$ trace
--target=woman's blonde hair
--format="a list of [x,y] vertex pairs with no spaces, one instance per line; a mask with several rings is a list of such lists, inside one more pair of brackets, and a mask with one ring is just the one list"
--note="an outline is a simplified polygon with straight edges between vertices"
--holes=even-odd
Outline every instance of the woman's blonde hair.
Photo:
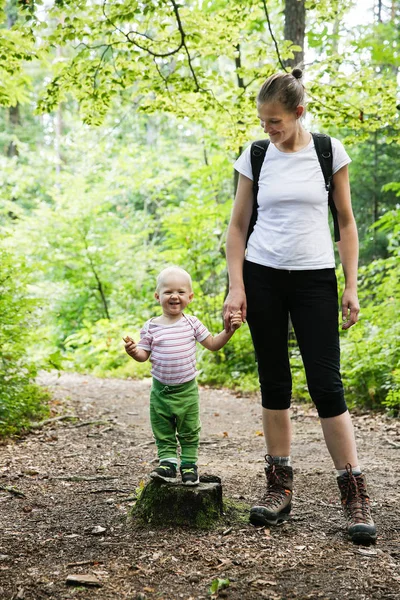
[[291,73],[277,73],[270,76],[261,87],[257,96],[257,103],[261,104],[273,102],[280,102],[287,111],[294,111],[300,105],[304,105],[305,101],[305,88],[301,81],[302,77],[302,70],[298,68],[294,68]]

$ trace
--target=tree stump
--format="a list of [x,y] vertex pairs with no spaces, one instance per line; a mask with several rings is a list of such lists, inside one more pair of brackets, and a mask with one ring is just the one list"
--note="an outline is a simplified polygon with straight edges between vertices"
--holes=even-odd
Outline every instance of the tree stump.
[[169,483],[155,479],[147,483],[132,510],[131,515],[134,519],[152,526],[169,526],[174,525],[205,529],[210,528],[221,516],[223,512],[222,487],[220,478],[212,475],[202,475],[198,486],[186,486],[180,483]]

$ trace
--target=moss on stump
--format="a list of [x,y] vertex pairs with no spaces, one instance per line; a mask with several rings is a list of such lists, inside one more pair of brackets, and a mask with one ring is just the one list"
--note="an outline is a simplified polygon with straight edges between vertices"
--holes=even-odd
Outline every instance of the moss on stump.
[[151,480],[144,488],[131,512],[131,516],[136,521],[143,524],[151,524],[151,526],[169,526],[174,525],[205,529],[211,528],[220,518],[223,512],[222,487],[220,479],[215,476],[201,476],[199,486],[185,486],[179,483],[168,483],[157,480]]

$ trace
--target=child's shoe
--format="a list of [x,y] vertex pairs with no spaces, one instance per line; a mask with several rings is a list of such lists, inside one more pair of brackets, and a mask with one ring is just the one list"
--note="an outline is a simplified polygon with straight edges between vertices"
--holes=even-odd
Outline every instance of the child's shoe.
[[197,466],[194,464],[183,464],[180,468],[181,475],[183,484],[189,486],[195,486],[199,484],[199,480]]
[[176,482],[177,468],[175,464],[168,461],[161,461],[158,467],[153,470],[150,474],[151,479],[158,479],[163,481],[172,483]]

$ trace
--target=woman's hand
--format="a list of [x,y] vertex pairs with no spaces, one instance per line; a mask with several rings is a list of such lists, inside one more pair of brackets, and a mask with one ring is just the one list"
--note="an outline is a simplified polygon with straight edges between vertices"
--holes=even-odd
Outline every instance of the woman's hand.
[[247,310],[247,303],[245,291],[241,288],[242,289],[232,289],[229,293],[225,301],[223,311],[224,327],[226,332],[229,332],[231,329],[231,320],[232,316],[239,312],[241,313],[241,318],[243,323],[246,322]]
[[358,321],[358,315],[360,310],[360,306],[358,300],[357,292],[349,289],[345,289],[342,298],[342,318],[343,320],[342,329],[345,330],[349,329],[352,326]]

